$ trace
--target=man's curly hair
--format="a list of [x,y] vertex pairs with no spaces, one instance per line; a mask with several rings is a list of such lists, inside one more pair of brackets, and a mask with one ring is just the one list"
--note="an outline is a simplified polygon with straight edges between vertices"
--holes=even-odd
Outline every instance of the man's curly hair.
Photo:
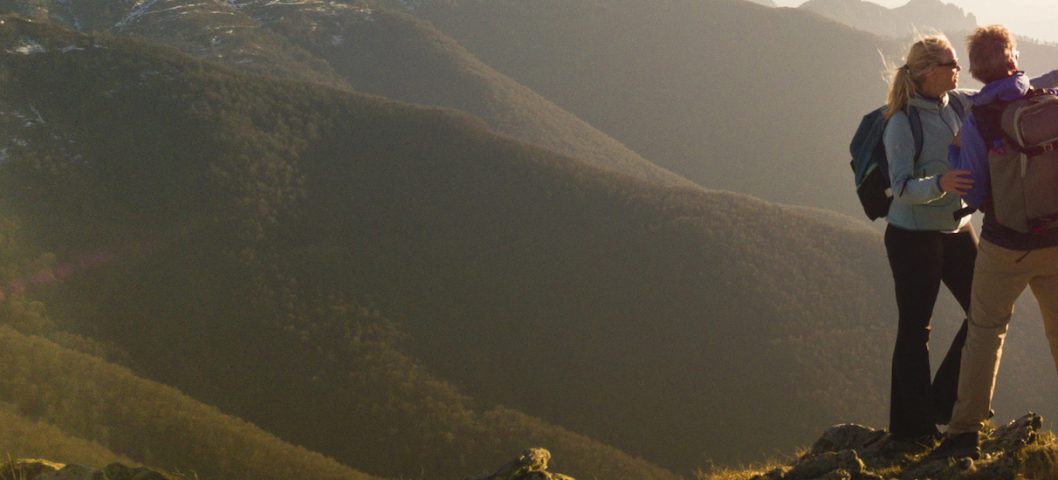
[[1010,62],[1015,61],[1016,41],[1007,28],[1001,25],[992,25],[977,28],[967,39],[970,63],[970,72],[974,78],[985,84],[1010,76]]

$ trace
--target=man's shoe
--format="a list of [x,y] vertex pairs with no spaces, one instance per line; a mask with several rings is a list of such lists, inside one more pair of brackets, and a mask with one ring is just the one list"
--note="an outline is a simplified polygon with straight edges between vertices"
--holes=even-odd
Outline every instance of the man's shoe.
[[948,458],[970,458],[976,460],[980,458],[981,452],[978,442],[978,432],[968,432],[959,434],[947,435],[941,443],[928,457],[935,459]]

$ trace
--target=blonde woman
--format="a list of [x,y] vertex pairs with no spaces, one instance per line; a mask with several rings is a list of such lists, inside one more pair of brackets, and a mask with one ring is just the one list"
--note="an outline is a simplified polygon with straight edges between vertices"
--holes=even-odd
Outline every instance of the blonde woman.
[[[955,212],[964,208],[960,193],[969,187],[967,172],[950,170],[946,150],[962,125],[962,113],[970,109],[969,92],[955,91],[961,69],[951,44],[945,37],[937,35],[920,39],[912,45],[904,65],[897,70],[890,87],[887,112],[888,122],[883,139],[889,163],[894,198],[888,215],[885,243],[894,281],[899,315],[897,335],[892,366],[889,430],[893,443],[911,451],[931,448],[940,436],[936,423],[946,423],[955,400],[961,353],[967,329],[965,319],[935,377],[931,380],[928,344],[932,312],[942,283],[949,289],[965,311],[969,309],[971,284],[978,240],[968,216],[956,217]],[[912,132],[912,120],[916,115],[921,125],[920,153]]]
[[[906,450],[925,450],[932,447],[940,437],[936,424],[948,424],[956,397],[962,348],[966,338],[967,324],[964,320],[935,376],[931,379],[928,345],[932,312],[942,283],[947,287],[965,311],[969,311],[973,271],[979,241],[968,216],[956,213],[965,208],[962,196],[974,185],[967,170],[951,170],[948,159],[948,146],[959,133],[965,113],[970,113],[974,91],[956,89],[962,68],[950,43],[942,34],[920,38],[911,47],[904,64],[895,73],[890,87],[887,105],[888,122],[883,139],[889,163],[894,198],[888,214],[885,243],[894,281],[899,316],[896,343],[893,355],[889,430],[893,444]],[[1033,85],[1050,86],[1058,81],[1058,70],[1033,80]],[[922,139],[920,152],[912,134],[912,120],[916,115],[921,126]]]

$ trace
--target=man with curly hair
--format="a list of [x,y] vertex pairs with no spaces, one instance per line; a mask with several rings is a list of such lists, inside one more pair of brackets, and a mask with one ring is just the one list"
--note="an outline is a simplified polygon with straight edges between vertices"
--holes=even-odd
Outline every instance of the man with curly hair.
[[973,279],[967,337],[962,355],[957,399],[945,439],[931,456],[980,458],[978,433],[988,417],[1004,340],[1013,311],[1014,303],[1026,287],[1030,287],[1039,303],[1052,353],[1058,366],[1058,229],[1024,232],[1001,223],[996,216],[995,190],[990,171],[989,155],[1005,155],[1005,149],[1014,148],[1002,134],[1003,109],[1011,102],[1026,97],[1030,91],[1029,79],[1018,68],[1019,55],[1014,38],[1005,27],[996,25],[979,28],[967,38],[971,75],[986,85],[973,99],[973,113],[967,116],[960,134],[949,148],[949,158],[952,168],[970,171],[973,185],[963,193],[967,205],[984,211],[984,220]]

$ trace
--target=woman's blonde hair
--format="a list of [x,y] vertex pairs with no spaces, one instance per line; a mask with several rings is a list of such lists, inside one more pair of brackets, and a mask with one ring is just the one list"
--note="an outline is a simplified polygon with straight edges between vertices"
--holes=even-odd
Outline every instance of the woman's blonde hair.
[[942,33],[923,37],[912,44],[904,65],[896,69],[893,75],[888,94],[886,118],[890,118],[896,113],[907,107],[911,100],[920,91],[921,83],[932,67],[940,63],[945,53],[953,49],[949,40]]

